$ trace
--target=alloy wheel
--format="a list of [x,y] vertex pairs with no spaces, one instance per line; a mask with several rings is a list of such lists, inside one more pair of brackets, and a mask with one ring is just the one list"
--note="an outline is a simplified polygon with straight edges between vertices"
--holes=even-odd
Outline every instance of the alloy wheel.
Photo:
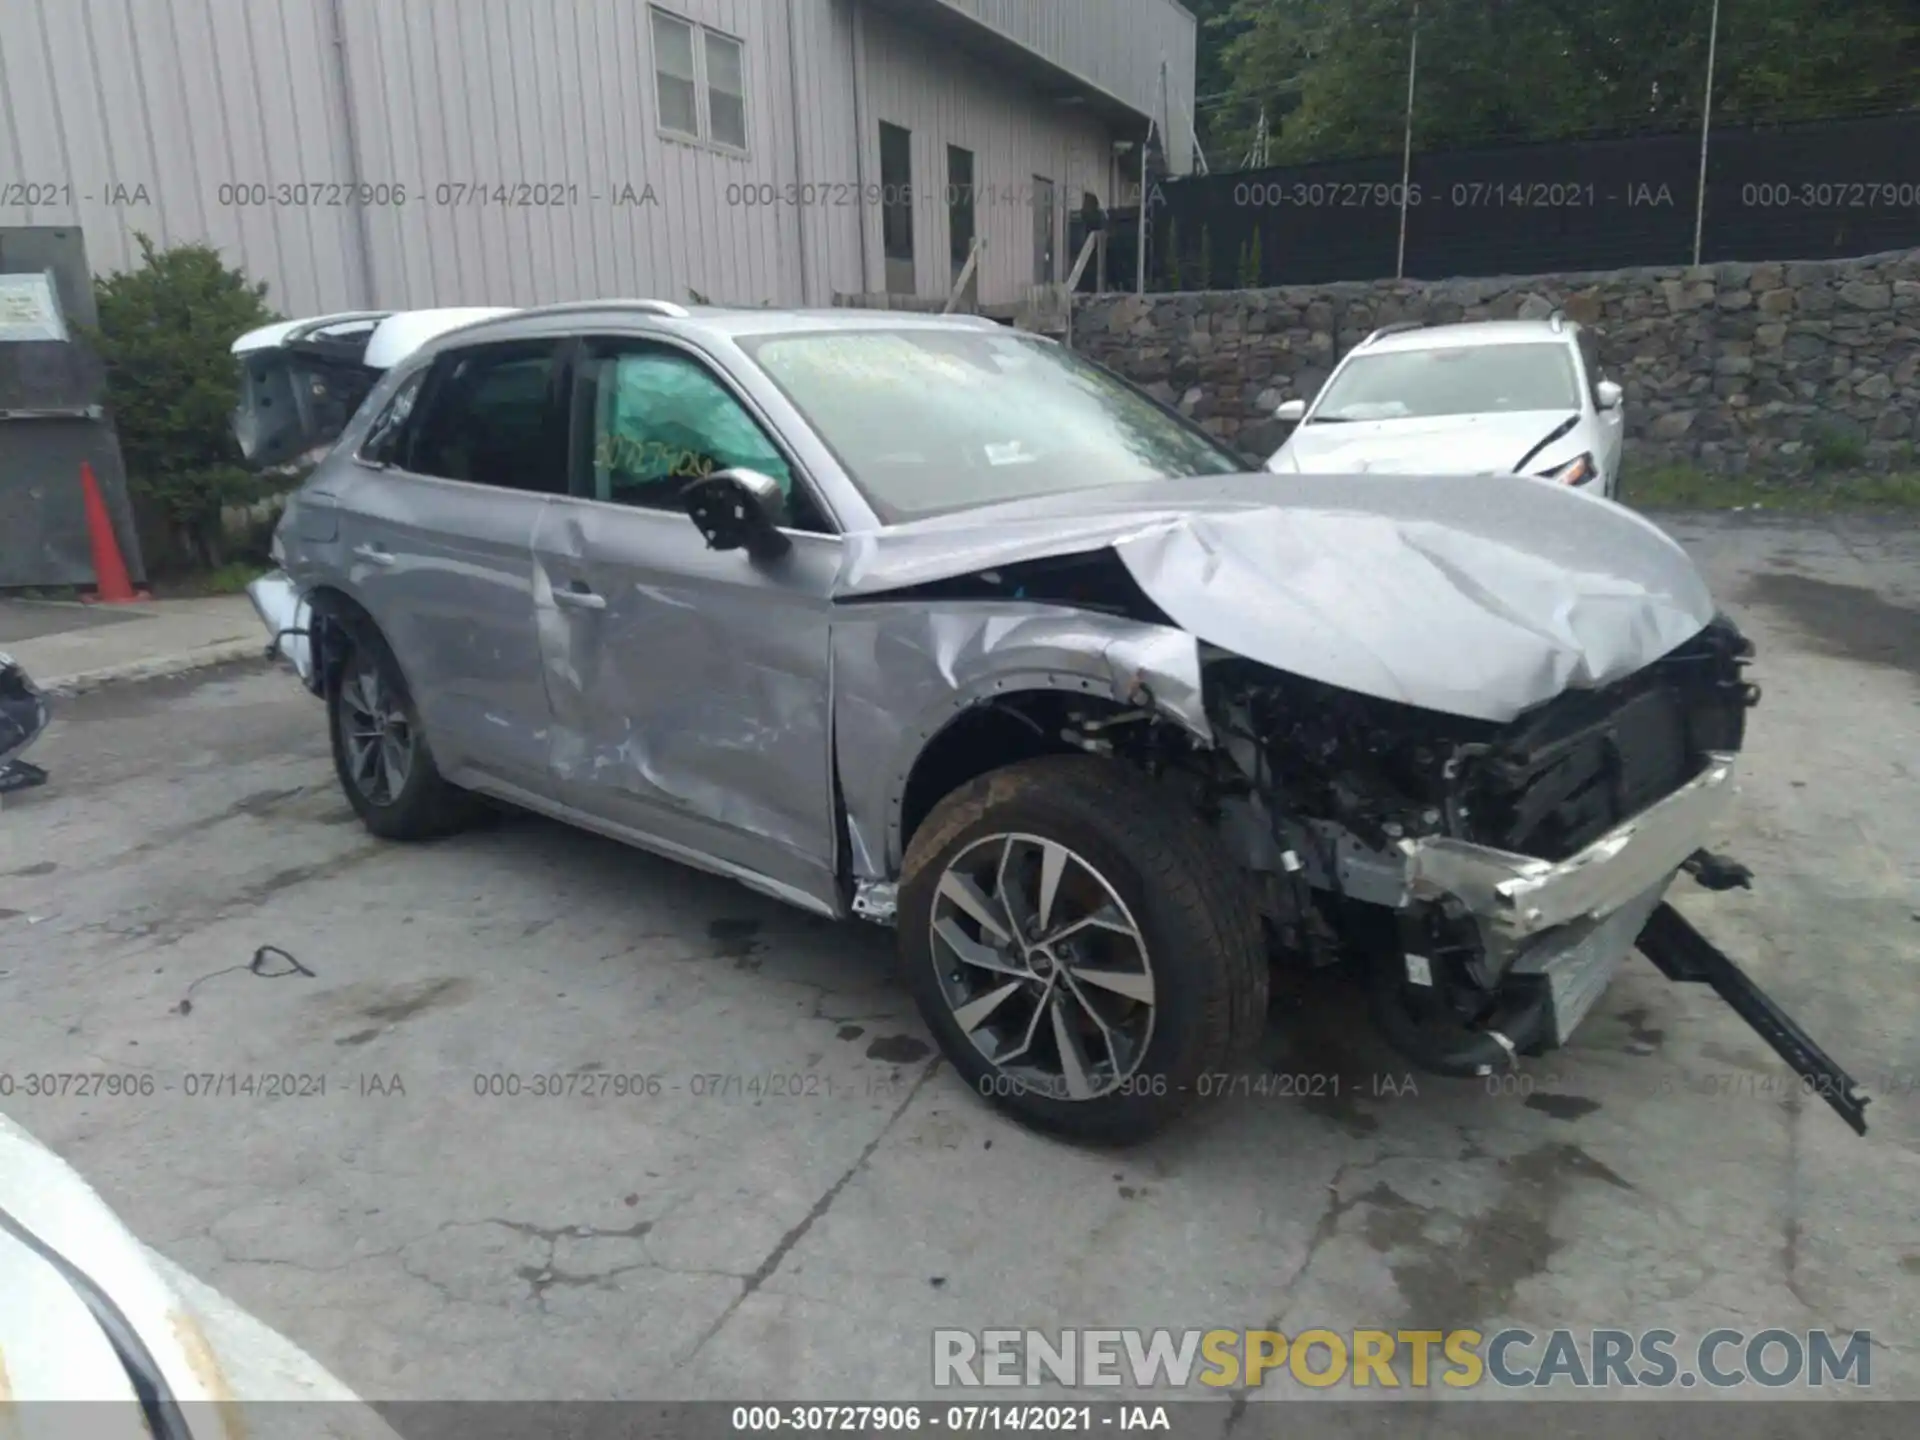
[[399,696],[374,667],[367,664],[347,675],[342,685],[339,724],[346,754],[347,772],[358,793],[370,804],[382,807],[392,805],[403,792],[414,767],[416,735]]
[[956,1024],[974,1047],[1010,1081],[1057,1100],[1094,1100],[1124,1086],[1137,1070],[1151,1040],[1156,1012],[1155,979],[1143,932],[1114,887],[1091,862],[1057,840],[1016,833],[983,837],[955,856],[941,876],[932,905],[930,947],[942,995]]

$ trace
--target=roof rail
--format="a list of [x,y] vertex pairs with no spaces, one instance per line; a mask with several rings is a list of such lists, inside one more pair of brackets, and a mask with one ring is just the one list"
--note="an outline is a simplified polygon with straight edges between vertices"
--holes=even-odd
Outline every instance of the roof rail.
[[561,302],[537,307],[525,313],[558,314],[613,309],[634,309],[668,318],[690,318],[691,312],[686,308],[671,301],[640,297],[610,297],[602,299]]
[[1381,338],[1394,334],[1426,328],[1426,321],[1403,321],[1393,323],[1380,327],[1366,337],[1357,348],[1363,348]]

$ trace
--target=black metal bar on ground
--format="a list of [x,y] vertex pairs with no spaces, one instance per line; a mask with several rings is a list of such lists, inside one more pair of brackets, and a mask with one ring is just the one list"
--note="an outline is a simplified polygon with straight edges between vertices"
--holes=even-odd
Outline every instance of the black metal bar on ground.
[[48,776],[46,771],[23,760],[17,759],[0,764],[0,795],[43,785],[47,782]]
[[1641,952],[1672,981],[1709,984],[1832,1109],[1859,1135],[1867,1133],[1864,1111],[1870,1099],[1858,1093],[1857,1083],[1730,959],[1689,924],[1670,903],[1662,903],[1649,919],[1637,942]]

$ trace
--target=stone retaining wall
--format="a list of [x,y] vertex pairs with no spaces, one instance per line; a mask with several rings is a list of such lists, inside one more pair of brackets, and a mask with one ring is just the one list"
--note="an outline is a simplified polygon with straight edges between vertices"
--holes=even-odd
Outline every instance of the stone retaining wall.
[[1520,278],[1354,283],[1241,291],[1088,297],[1074,308],[1073,343],[1251,452],[1265,456],[1285,437],[1271,410],[1286,397],[1311,397],[1346,350],[1378,326],[1394,322],[1546,317],[1556,307],[1596,330],[1606,371],[1627,393],[1627,466],[1689,461],[1724,471],[1911,466],[1920,434],[1920,250],[1849,261],[1720,265]]

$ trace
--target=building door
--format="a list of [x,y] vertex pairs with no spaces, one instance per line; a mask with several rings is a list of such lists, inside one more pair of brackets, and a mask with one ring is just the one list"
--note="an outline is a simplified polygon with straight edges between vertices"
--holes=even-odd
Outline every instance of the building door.
[[911,133],[907,129],[880,122],[881,209],[887,293],[910,295],[916,293],[913,224],[913,194],[911,158]]
[[[949,226],[951,273],[950,283],[957,282],[968,261],[976,234],[974,178],[974,153],[950,144],[947,148],[947,199]],[[977,264],[961,298],[963,305],[977,305],[979,273]]]
[[1033,177],[1034,280],[1037,285],[1052,284],[1058,279],[1056,257],[1054,184],[1051,180],[1037,175]]

